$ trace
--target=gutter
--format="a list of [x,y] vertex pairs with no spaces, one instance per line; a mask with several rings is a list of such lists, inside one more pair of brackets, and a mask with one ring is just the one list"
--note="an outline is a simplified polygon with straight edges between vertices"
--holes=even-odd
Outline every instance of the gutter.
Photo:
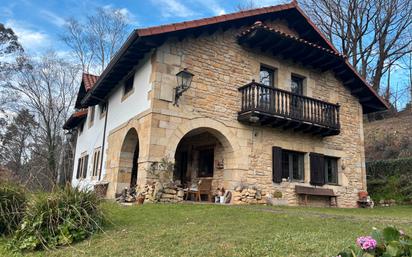
[[106,134],[107,120],[109,108],[109,103],[107,100],[106,105],[106,110],[104,126],[103,132],[102,149],[101,153],[100,168],[98,180],[99,181],[101,180],[101,176],[103,167],[103,163],[105,150],[105,140]]

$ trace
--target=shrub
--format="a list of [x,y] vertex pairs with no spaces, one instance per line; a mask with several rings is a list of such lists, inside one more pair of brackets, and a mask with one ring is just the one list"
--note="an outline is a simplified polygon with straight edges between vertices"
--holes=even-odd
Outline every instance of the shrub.
[[400,202],[407,202],[412,200],[412,158],[406,158],[402,159],[385,160],[370,162],[366,164],[368,179],[368,190],[371,196],[375,200],[385,200],[394,199]]
[[339,253],[337,256],[344,257],[406,257],[411,256],[412,248],[412,239],[408,236],[402,231],[392,227],[388,227],[382,230],[374,229],[371,235],[372,236],[360,237],[356,240],[356,246],[352,246]]
[[7,183],[0,183],[0,234],[9,234],[13,232],[17,228],[21,221],[23,217],[26,200],[26,196],[25,192],[22,187],[15,185]]
[[101,224],[103,221],[103,214],[100,205],[100,198],[93,192],[82,191],[76,188],[71,188],[70,185],[47,194],[41,194],[33,195],[27,205],[26,212],[21,224],[8,246],[13,250],[35,250],[45,248],[53,248],[57,246],[66,245],[82,240],[100,229]]

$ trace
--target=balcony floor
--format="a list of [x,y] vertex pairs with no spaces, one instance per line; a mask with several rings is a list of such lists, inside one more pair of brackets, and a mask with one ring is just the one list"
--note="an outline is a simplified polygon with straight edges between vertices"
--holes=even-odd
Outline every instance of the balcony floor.
[[340,129],[333,128],[314,123],[299,120],[283,116],[278,115],[255,110],[251,111],[239,112],[238,117],[238,121],[251,125],[254,124],[264,126],[275,127],[279,127],[285,130],[292,130],[297,132],[301,132],[315,135],[319,135],[323,137],[337,135],[340,133]]

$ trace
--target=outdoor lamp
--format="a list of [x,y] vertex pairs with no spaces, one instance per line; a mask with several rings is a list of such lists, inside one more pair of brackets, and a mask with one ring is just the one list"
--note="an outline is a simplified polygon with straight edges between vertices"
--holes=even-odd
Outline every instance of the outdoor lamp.
[[188,68],[184,68],[184,69],[176,74],[177,80],[177,86],[175,89],[175,105],[178,105],[178,100],[179,98],[182,94],[184,92],[190,87],[194,74],[190,73],[187,69]]

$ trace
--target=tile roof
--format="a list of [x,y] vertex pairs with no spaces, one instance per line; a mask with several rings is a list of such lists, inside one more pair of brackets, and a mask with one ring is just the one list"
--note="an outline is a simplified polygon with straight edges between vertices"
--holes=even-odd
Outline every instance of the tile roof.
[[337,51],[325,48],[317,44],[313,43],[301,38],[284,32],[272,27],[266,25],[262,22],[261,21],[257,21],[256,23],[249,28],[239,34],[238,37],[241,37],[249,34],[255,30],[259,28],[263,29],[276,33],[285,38],[288,38],[307,45],[321,50],[330,54],[335,55],[342,58],[346,58],[346,56]]
[[100,76],[92,75],[94,74],[83,73],[82,76],[82,81],[84,84],[85,89],[87,93],[93,86],[94,86],[97,81],[99,77]]
[[80,123],[87,117],[88,110],[86,109],[81,109],[81,110],[74,112],[65,123],[62,128],[68,130],[74,128]]

